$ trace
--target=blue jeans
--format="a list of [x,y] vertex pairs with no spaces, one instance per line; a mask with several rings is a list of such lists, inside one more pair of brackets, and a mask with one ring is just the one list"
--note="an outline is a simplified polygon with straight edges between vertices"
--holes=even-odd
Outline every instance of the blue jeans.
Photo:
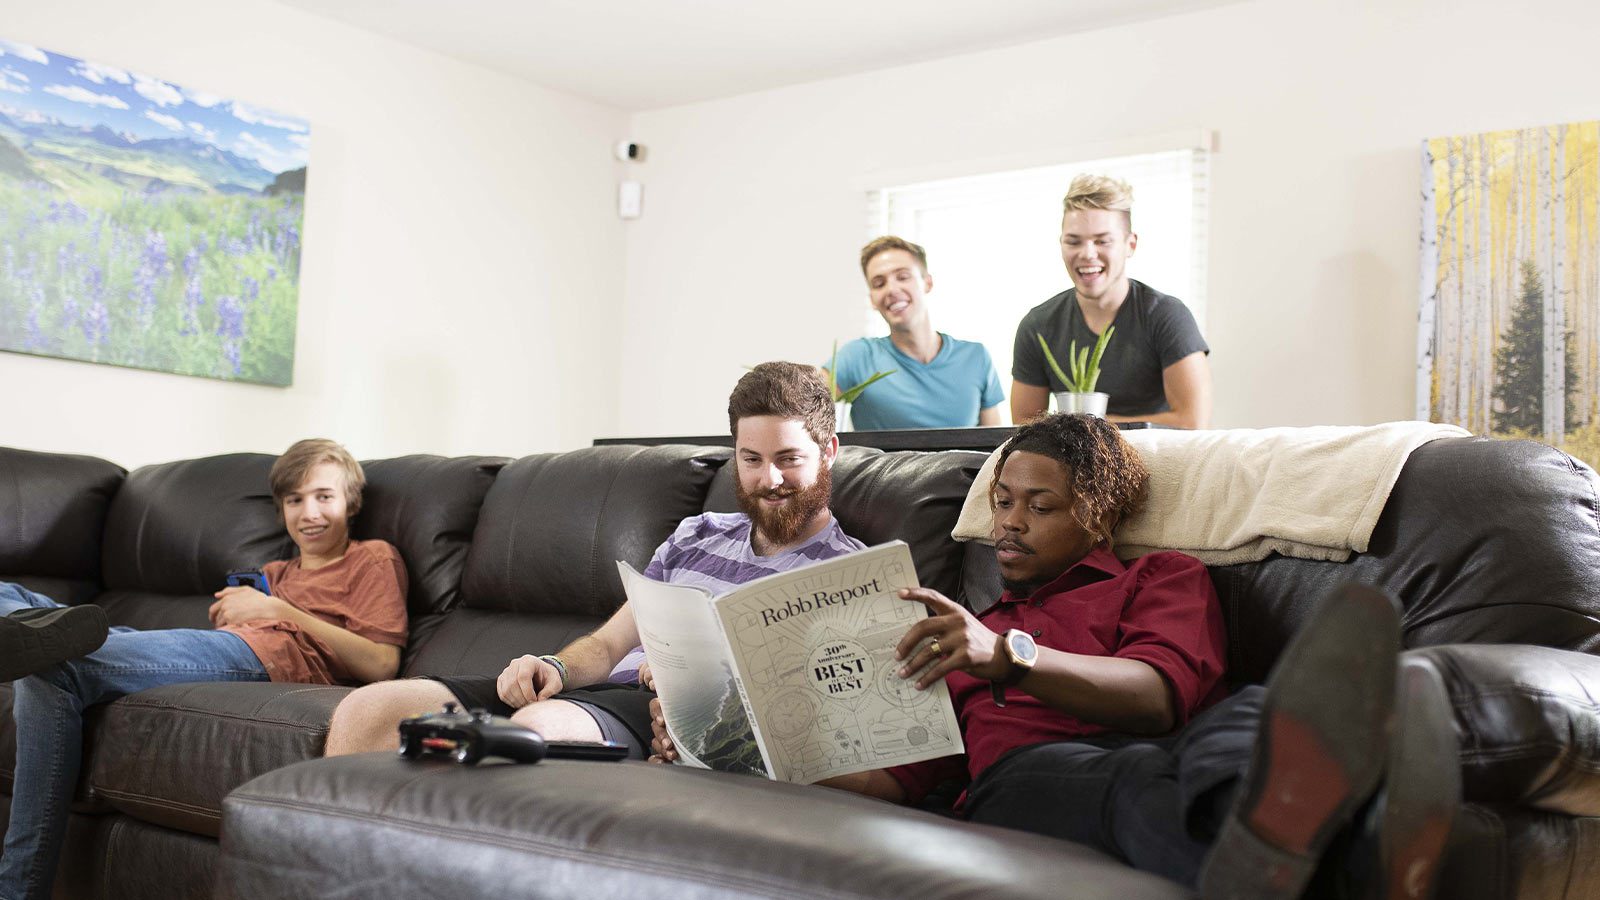
[[[64,837],[70,804],[82,761],[83,712],[87,707],[155,686],[201,681],[267,681],[270,677],[244,640],[229,632],[181,629],[144,631],[117,626],[101,648],[84,657],[58,664],[14,682],[13,716],[16,724],[17,754],[10,820],[0,861],[0,900],[47,900]],[[58,607],[54,601],[13,584],[0,583],[0,616],[28,607]]]
[[1159,738],[1104,736],[1032,746],[1012,752],[980,774],[969,790],[964,813],[972,821],[1029,831],[1095,847],[1138,868],[1195,887],[1203,861],[1232,803],[1256,740],[1264,689],[1252,685],[1207,709],[1176,734]]

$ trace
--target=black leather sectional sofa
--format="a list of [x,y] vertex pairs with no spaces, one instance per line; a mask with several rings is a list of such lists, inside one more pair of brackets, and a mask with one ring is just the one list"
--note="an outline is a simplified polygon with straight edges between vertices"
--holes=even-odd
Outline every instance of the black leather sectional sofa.
[[[318,760],[330,713],[347,688],[270,684],[194,684],[141,692],[95,710],[58,896],[126,900],[185,898],[690,897],[1188,897],[1190,892],[1077,846],[963,823],[834,791],[640,763],[549,761],[533,766],[408,763],[385,754]],[[1600,501],[1594,473],[1563,454],[1531,443],[1451,438],[1422,446],[1406,466],[1367,552],[1341,564],[1279,558],[1211,570],[1227,613],[1233,678],[1261,680],[1288,637],[1333,586],[1352,579],[1380,586],[1404,601],[1407,651],[1436,665],[1452,691],[1467,801],[1454,829],[1441,898],[1582,898],[1600,895]],[[412,633],[402,674],[496,672],[516,654],[551,652],[602,621],[622,600],[613,559],[640,566],[683,516],[734,507],[728,449],[669,445],[600,447],[517,459],[410,457],[368,462],[369,490],[355,535],[392,541],[410,565]],[[0,449],[0,576],[70,603],[100,602],[115,623],[142,627],[207,626],[206,607],[226,571],[290,554],[267,490],[268,455],[228,455],[145,467],[129,473],[95,458]],[[834,510],[848,532],[870,544],[898,537],[911,545],[923,582],[980,608],[999,593],[991,551],[947,537],[983,455],[974,451],[892,452],[845,447],[836,470]],[[15,736],[9,686],[0,686],[0,822],[9,811]]]

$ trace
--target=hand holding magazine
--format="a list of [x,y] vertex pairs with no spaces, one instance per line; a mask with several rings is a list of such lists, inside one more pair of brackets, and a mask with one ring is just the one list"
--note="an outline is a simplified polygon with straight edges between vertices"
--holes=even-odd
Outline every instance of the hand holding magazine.
[[661,583],[643,577],[624,562],[618,564],[660,698],[666,725],[681,758],[692,766],[766,775],[776,780],[809,784],[829,777],[963,753],[964,747],[947,688],[942,680],[922,692],[899,676],[894,647],[912,624],[929,614],[923,603],[899,599],[899,590],[918,586],[908,546],[898,540],[753,581],[715,599],[700,587]]

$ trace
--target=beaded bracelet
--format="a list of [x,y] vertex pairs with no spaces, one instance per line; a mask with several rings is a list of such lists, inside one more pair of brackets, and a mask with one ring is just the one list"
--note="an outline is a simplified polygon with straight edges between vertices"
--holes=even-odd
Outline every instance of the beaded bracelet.
[[564,662],[557,655],[542,655],[537,658],[548,663],[556,669],[562,680],[563,688],[568,680],[568,671]]

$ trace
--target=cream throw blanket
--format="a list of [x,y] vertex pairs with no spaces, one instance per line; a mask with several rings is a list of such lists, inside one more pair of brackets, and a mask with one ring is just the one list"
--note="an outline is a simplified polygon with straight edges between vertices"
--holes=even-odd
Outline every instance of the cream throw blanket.
[[[1212,566],[1260,560],[1273,552],[1306,559],[1341,561],[1367,548],[1373,528],[1409,454],[1424,443],[1441,438],[1470,436],[1462,427],[1422,422],[1396,422],[1373,426],[1329,426],[1199,431],[1152,429],[1121,432],[1140,454],[1151,475],[1148,501],[1142,511],[1121,524],[1114,534],[1116,555],[1127,560],[1156,550],[1181,550]],[[952,538],[991,543],[992,519],[988,491],[999,449],[987,459],[967,497]]]

